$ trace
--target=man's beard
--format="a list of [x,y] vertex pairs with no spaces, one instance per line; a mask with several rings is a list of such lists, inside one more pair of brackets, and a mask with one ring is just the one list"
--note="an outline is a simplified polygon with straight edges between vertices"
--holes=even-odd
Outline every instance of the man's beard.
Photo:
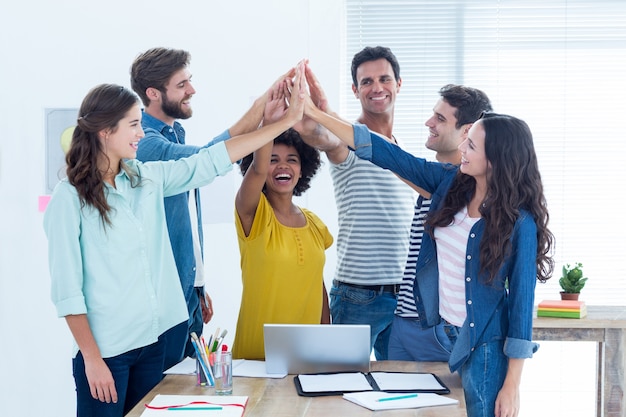
[[[162,105],[162,111],[168,116],[175,119],[187,119],[192,116],[192,112],[191,107],[188,112],[184,112],[181,107],[180,103],[168,100],[165,95]],[[187,96],[184,100],[190,99]]]

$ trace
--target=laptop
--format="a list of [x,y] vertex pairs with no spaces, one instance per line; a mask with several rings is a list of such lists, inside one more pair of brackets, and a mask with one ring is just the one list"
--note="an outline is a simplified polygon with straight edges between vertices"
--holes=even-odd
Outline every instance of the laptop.
[[370,362],[370,325],[352,325],[340,324],[334,325],[274,324],[264,324],[264,336],[266,373],[271,374],[297,374],[331,372],[345,372],[352,371],[369,372]]

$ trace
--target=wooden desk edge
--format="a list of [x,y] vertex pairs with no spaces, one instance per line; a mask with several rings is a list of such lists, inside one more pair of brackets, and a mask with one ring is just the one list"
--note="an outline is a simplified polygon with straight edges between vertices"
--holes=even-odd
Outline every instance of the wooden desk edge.
[[[391,361],[373,361],[371,365],[371,371],[408,372],[426,372],[435,373],[450,390],[450,397],[459,400],[459,404],[455,409],[458,413],[448,414],[454,410],[449,409],[445,415],[455,416],[465,415],[465,403],[459,374],[451,374],[446,362],[427,362]],[[213,395],[212,391],[195,385],[194,380],[195,376],[189,375],[166,375],[164,379],[143,398],[125,417],[140,417],[145,408],[144,404],[150,403],[157,394],[204,395]],[[234,386],[234,395],[249,395],[248,407],[253,408],[261,403],[269,384],[274,390],[276,385],[290,386],[289,395],[302,401],[310,401],[320,397],[298,397],[293,382],[294,375],[288,375],[284,378],[275,380],[260,378],[251,378],[235,377]],[[238,382],[245,382],[250,386],[246,388],[252,390],[257,389],[261,390],[259,398],[255,398],[251,395],[238,391]],[[360,415],[364,413],[374,415],[374,411],[359,408],[354,411]],[[423,409],[408,409],[414,411]]]

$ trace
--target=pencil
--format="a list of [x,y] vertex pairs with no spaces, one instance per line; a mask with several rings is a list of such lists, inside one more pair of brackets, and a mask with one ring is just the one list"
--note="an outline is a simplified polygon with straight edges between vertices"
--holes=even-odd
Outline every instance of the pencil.
[[221,410],[224,408],[220,406],[214,406],[212,407],[171,407],[166,409],[169,411],[178,411],[197,410]]
[[418,394],[416,393],[412,393],[414,394],[409,394],[391,397],[385,397],[375,400],[378,402],[386,401],[390,401],[404,399],[414,398],[418,397]]

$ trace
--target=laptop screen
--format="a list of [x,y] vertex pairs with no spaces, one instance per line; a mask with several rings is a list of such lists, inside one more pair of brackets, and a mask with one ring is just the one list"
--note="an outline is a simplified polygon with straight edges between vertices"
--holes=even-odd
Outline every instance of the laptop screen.
[[347,325],[343,324],[331,325],[275,324],[264,324],[265,358],[267,373],[282,373],[293,374],[354,371],[369,372],[370,358],[370,325]]

